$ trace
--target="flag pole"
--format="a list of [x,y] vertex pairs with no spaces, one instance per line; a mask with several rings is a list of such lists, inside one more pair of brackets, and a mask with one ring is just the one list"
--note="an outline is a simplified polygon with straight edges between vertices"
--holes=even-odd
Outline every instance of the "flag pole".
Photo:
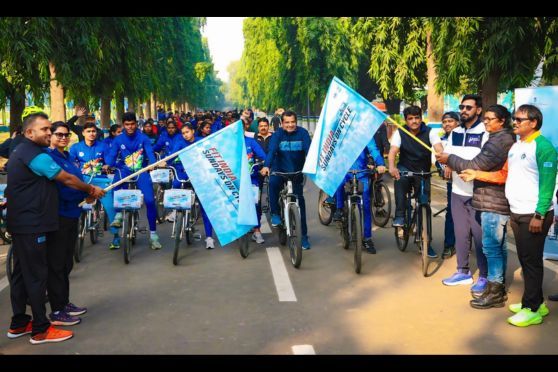
[[397,122],[389,116],[387,116],[387,118],[390,122],[394,124],[400,129],[403,131],[429,151],[435,154],[437,153],[432,149],[432,148],[428,146],[421,140],[402,126],[402,125]]

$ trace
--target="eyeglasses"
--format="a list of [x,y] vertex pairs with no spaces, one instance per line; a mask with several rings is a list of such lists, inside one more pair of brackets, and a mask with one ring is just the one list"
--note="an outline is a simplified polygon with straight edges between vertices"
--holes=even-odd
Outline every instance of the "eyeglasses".
[[65,133],[55,132],[57,133],[53,133],[58,139],[67,138],[69,138],[71,135],[71,133]]
[[458,106],[459,108],[459,110],[463,110],[466,109],[467,111],[473,109],[474,107],[475,106],[467,105],[462,105],[462,104]]
[[491,118],[487,117],[484,117],[482,121],[486,123],[488,122],[492,122],[491,121],[499,118],[496,117]]
[[513,117],[511,118],[513,122],[517,122],[520,123],[524,121],[531,120],[530,118],[525,118]]

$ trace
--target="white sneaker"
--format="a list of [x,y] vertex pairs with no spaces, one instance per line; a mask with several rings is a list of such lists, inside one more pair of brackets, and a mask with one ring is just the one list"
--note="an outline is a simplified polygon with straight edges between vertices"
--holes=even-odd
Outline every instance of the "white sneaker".
[[173,223],[175,221],[176,217],[176,210],[171,211],[173,212],[168,213],[166,217],[165,218],[166,221],[169,222]]
[[261,232],[255,232],[252,236],[252,240],[258,243],[259,244],[263,244],[265,241],[262,236]]
[[214,249],[214,241],[212,237],[207,237],[205,241],[206,241],[206,249]]

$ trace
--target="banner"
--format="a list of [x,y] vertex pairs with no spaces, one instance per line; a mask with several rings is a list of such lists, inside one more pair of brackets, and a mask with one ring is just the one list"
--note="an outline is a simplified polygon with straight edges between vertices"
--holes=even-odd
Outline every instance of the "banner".
[[225,245],[239,238],[257,224],[257,217],[250,177],[242,122],[238,121],[225,128],[191,145],[179,155],[179,157],[199,199],[213,227],[221,245]]
[[372,139],[376,131],[383,122],[387,116],[364,98],[337,78],[334,77],[329,87],[306,160],[303,170],[314,183],[329,195],[333,195],[348,171],[361,152]]

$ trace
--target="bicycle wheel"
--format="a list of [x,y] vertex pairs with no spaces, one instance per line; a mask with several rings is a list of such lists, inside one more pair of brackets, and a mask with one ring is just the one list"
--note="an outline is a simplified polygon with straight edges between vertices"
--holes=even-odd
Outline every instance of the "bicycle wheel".
[[124,216],[123,217],[122,225],[121,230],[122,228],[122,233],[121,244],[124,256],[124,263],[129,264],[131,260],[132,236],[133,235],[132,214],[131,212],[123,212]]
[[[11,236],[9,232],[8,233],[7,228],[6,224],[7,224],[6,218],[2,217],[0,217],[0,238],[3,240],[4,244],[11,244]],[[1,214],[4,211],[0,211]]]
[[321,224],[326,226],[330,224],[332,220],[333,216],[333,211],[329,203],[326,203],[326,200],[329,196],[321,189],[319,193],[318,204],[318,213],[319,219]]
[[200,206],[199,202],[196,197],[193,208],[192,207],[193,224],[195,224],[198,222],[200,214],[201,214]]
[[371,203],[372,215],[374,224],[380,227],[384,227],[390,219],[392,205],[391,204],[391,197],[389,189],[385,183],[381,182],[375,182],[373,187],[371,189]]
[[290,236],[288,236],[289,248],[292,263],[295,268],[299,268],[301,263],[302,257],[302,242],[301,223],[301,219],[299,207],[295,204],[289,204],[288,210],[288,214],[290,229]]
[[362,260],[362,227],[360,210],[357,204],[353,204],[351,208],[351,215],[352,221],[351,232],[351,236],[354,249],[354,268],[356,273],[358,274],[361,272]]
[[430,244],[430,233],[431,229],[430,224],[430,217],[428,208],[420,205],[420,218],[418,226],[419,230],[421,251],[421,260],[422,270],[423,276],[427,277],[427,272],[429,261],[428,252],[428,248]]
[[186,223],[185,234],[186,241],[187,245],[191,245],[192,243],[193,228],[194,224],[192,213],[190,210],[186,210],[185,213],[186,217],[185,218]]
[[76,245],[74,251],[74,259],[77,264],[81,261],[83,250],[86,231],[85,230],[86,214],[82,212],[80,215],[78,222],[78,236],[76,241]]
[[240,254],[242,258],[247,258],[249,254],[250,235],[251,234],[247,233],[241,237],[237,240],[239,247]]
[[136,243],[137,226],[139,219],[139,212],[135,211],[134,213],[133,224],[132,228],[131,241],[132,245],[135,245]]
[[108,230],[109,220],[108,215],[104,207],[102,207],[103,221],[103,230],[106,231]]
[[[93,210],[92,212],[92,218],[90,229],[90,240],[92,244],[96,244],[98,242],[100,223],[101,221],[99,219],[100,214],[98,210],[97,211]],[[93,218],[93,214],[96,214],[96,219],[94,216]]]
[[348,226],[348,222],[349,216],[347,212],[343,212],[343,214],[341,222],[341,227],[340,231],[342,238],[343,242],[342,243],[343,248],[346,250],[349,248],[350,244],[350,236]]
[[164,194],[164,190],[161,184],[157,184],[157,190],[155,196],[156,196],[155,201],[156,201],[157,219],[159,223],[163,223],[165,219],[163,218],[165,217],[164,213],[165,211],[163,202]]
[[184,211],[179,211],[181,212],[177,212],[175,224],[175,242],[173,258],[173,264],[176,265],[178,264],[178,256],[183,229],[184,219],[185,221]]

